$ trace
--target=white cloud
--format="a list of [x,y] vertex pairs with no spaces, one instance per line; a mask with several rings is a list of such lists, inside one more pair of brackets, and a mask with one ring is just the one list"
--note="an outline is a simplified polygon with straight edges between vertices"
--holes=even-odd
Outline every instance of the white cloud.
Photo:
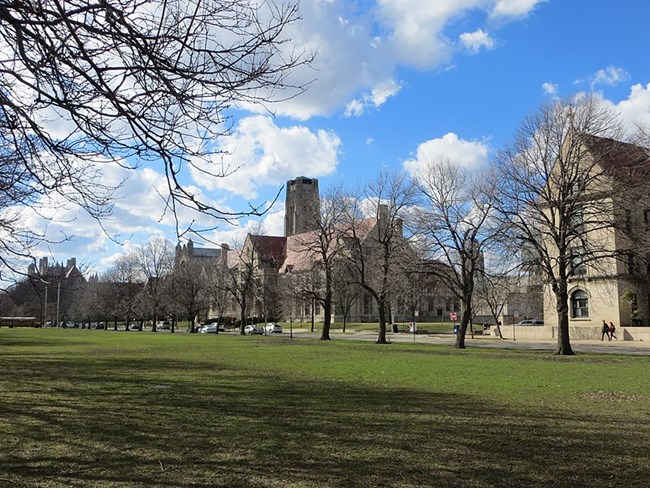
[[606,100],[605,101],[611,105],[614,110],[620,114],[626,131],[630,136],[636,132],[639,126],[650,132],[650,82],[645,86],[641,83],[632,85],[629,97],[617,103]]
[[629,75],[625,69],[613,66],[609,66],[599,70],[586,78],[577,79],[573,84],[580,84],[587,83],[590,87],[592,91],[597,89],[599,85],[614,86],[629,79]]
[[[366,112],[369,107],[378,108],[390,97],[397,94],[401,84],[395,73],[401,67],[425,70],[446,69],[450,64],[458,43],[473,52],[496,47],[494,41],[479,25],[457,39],[450,39],[446,31],[449,24],[475,10],[481,10],[491,17],[508,20],[524,17],[544,0],[465,0],[445,1],[397,0],[372,0],[367,3],[315,0],[303,0],[300,7],[302,20],[289,26],[286,33],[292,41],[287,47],[317,55],[310,66],[303,66],[292,73],[291,83],[310,83],[306,92],[274,106],[273,110],[278,114],[305,120],[318,115],[330,115],[343,108],[347,116],[357,116]],[[260,112],[259,108],[245,107]]]
[[496,3],[492,12],[492,17],[505,17],[516,18],[523,17],[529,14],[538,4],[542,3],[547,0],[498,0]]
[[495,46],[494,40],[491,38],[489,34],[481,29],[479,29],[473,32],[467,32],[460,35],[459,38],[462,44],[470,51],[477,54],[482,48],[491,49]]
[[553,96],[557,95],[558,85],[549,82],[545,82],[542,84],[542,88],[545,94]]
[[606,68],[598,70],[591,78],[591,84],[592,88],[598,85],[603,85],[614,86],[629,78],[629,74],[622,68],[611,66],[606,67]]
[[404,162],[404,169],[412,175],[416,175],[418,173],[431,163],[440,160],[448,160],[457,165],[471,169],[479,167],[487,162],[489,148],[485,143],[460,139],[455,133],[448,133],[442,137],[426,141],[418,146],[416,157],[408,160]]
[[368,107],[372,107],[377,108],[384,104],[389,98],[397,94],[401,88],[396,82],[390,80],[375,87],[370,94],[363,96],[362,98],[351,101],[347,106],[344,115],[348,117],[362,115]]
[[253,116],[241,120],[232,135],[221,139],[219,147],[224,153],[221,161],[214,162],[236,171],[226,177],[216,178],[199,170],[209,170],[204,163],[196,162],[198,168],[191,168],[192,176],[197,185],[210,190],[226,190],[231,193],[249,199],[257,198],[257,186],[284,184],[287,180],[304,173],[313,178],[333,173],[338,163],[338,155],[341,142],[338,136],[330,131],[320,130],[313,132],[305,126],[294,126],[283,128],[276,126],[271,118],[262,116]]

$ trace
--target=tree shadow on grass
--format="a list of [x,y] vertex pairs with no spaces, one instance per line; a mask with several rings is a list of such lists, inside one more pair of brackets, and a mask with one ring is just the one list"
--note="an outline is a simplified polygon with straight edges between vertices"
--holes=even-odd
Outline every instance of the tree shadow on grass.
[[151,359],[100,359],[87,364],[76,359],[52,361],[41,358],[0,358],[0,368],[12,374],[0,382],[3,392],[0,407],[0,482],[12,486],[273,487],[511,487],[534,486],[575,487],[646,486],[645,454],[650,446],[648,427],[596,411],[571,411],[531,408],[523,412],[462,393],[451,394],[394,387],[380,387],[341,381],[311,380],[233,368],[216,360],[209,369],[203,362],[165,362],[165,372]]

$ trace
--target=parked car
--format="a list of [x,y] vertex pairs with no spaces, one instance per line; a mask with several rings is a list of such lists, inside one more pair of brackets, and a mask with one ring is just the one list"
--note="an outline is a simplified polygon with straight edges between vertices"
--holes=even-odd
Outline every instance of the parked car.
[[128,325],[128,330],[135,331],[141,331],[142,329],[142,325],[138,323],[132,323]]
[[199,332],[204,334],[211,333],[217,333],[217,324],[209,324],[200,327]]
[[263,334],[263,330],[259,327],[256,325],[246,325],[244,329],[245,334],[250,335],[259,335]]
[[544,325],[544,321],[543,320],[535,319],[525,319],[514,325],[519,326],[540,326]]
[[157,329],[166,330],[170,330],[171,328],[171,322],[169,321],[161,321],[157,322]]
[[267,323],[265,327],[265,330],[266,334],[278,333],[282,333],[283,331],[282,326],[276,323]]

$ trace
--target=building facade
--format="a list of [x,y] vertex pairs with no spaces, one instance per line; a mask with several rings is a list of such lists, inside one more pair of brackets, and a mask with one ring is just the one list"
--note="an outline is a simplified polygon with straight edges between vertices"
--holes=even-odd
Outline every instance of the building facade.
[[[569,323],[574,335],[578,335],[581,327],[598,328],[604,320],[622,326],[650,325],[650,249],[648,245],[650,234],[650,151],[646,148],[616,140],[588,135],[581,135],[584,146],[584,157],[591,172],[602,171],[602,177],[589,180],[593,185],[583,193],[583,207],[588,208],[594,200],[598,200],[602,214],[594,218],[594,211],[584,225],[583,242],[572,247],[569,279]],[[544,288],[544,320],[547,325],[558,325],[555,298],[549,285]]]

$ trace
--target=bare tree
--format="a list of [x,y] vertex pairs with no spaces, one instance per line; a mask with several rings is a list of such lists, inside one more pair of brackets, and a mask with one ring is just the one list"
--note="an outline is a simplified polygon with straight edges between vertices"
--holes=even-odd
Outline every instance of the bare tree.
[[[229,293],[238,304],[240,317],[240,334],[245,336],[245,330],[249,309],[259,293],[260,288],[259,273],[260,275],[259,264],[255,250],[255,241],[256,235],[248,234],[244,244],[237,249],[230,251],[236,254],[237,258],[237,264],[232,267],[226,267],[225,271],[226,275],[222,285]],[[258,227],[258,231],[262,228]]]
[[[344,232],[340,240],[347,248],[343,256],[347,259],[348,271],[353,280],[357,284],[373,297],[378,306],[379,332],[377,343],[386,344],[386,326],[389,312],[394,274],[398,272],[398,263],[404,259],[404,254],[409,252],[407,241],[403,238],[403,216],[415,202],[416,194],[415,187],[404,173],[382,172],[376,180],[368,185],[364,193],[365,199],[360,196],[345,199],[345,225]],[[369,205],[369,213],[375,217],[370,220],[366,219],[362,203]]]
[[618,223],[626,219],[615,211],[612,197],[618,193],[616,186],[612,187],[612,168],[607,162],[616,147],[608,137],[620,138],[620,126],[615,115],[596,97],[579,97],[547,104],[525,119],[511,144],[498,154],[496,164],[500,177],[500,189],[498,205],[499,216],[505,224],[503,236],[507,242],[521,250],[522,265],[528,269],[535,269],[542,274],[555,299],[558,324],[557,354],[573,355],[569,337],[569,282],[571,278],[583,274],[587,265],[595,267],[605,258],[616,256],[618,252],[614,245],[615,239],[593,239],[595,235],[607,235],[615,231]]
[[493,190],[484,186],[483,177],[449,161],[433,161],[417,178],[416,185],[424,197],[422,206],[417,217],[418,227],[429,243],[429,253],[445,265],[431,270],[439,270],[438,277],[457,298],[461,305],[461,319],[459,331],[456,337],[455,348],[465,348],[465,335],[473,315],[474,290],[477,277],[484,271],[484,252],[493,240],[494,234],[489,221],[493,210]]
[[341,315],[343,320],[342,327],[342,332],[345,333],[347,324],[353,306],[357,301],[361,294],[360,287],[354,282],[350,278],[347,274],[347,268],[345,262],[340,258],[335,264],[333,276],[334,276],[333,283],[334,300],[336,309]]
[[305,307],[309,302],[309,298],[305,296],[304,291],[306,287],[304,281],[308,278],[302,273],[294,273],[290,271],[282,275],[281,283],[282,293],[282,308],[284,316],[288,318],[290,326],[290,333],[293,338],[293,325],[296,319],[300,318],[302,322],[304,315]]
[[127,254],[119,257],[114,264],[105,274],[102,280],[105,284],[101,298],[106,305],[107,312],[113,320],[113,327],[116,331],[118,318],[124,320],[126,326],[125,330],[128,330],[128,324],[130,319],[134,316],[138,297],[141,292],[144,285],[144,280],[136,261],[134,254]]
[[202,312],[206,312],[209,307],[210,288],[210,284],[207,272],[203,267],[201,262],[189,260],[190,261],[180,263],[174,268],[167,281],[165,292],[168,301],[172,302],[185,312],[190,322],[190,331],[194,333],[195,329],[196,319]]
[[510,275],[504,273],[492,275],[485,274],[479,277],[475,285],[475,294],[479,309],[483,307],[487,308],[497,328],[498,334],[503,339],[500,326],[502,316],[514,288],[513,283],[519,277]]
[[142,292],[142,296],[145,304],[152,315],[153,319],[152,332],[156,332],[157,328],[158,314],[166,297],[164,280],[170,275],[173,268],[174,258],[174,254],[173,247],[170,241],[161,237],[153,236],[144,245],[139,248],[135,254],[136,263],[145,280],[145,285]]
[[[229,270],[227,257],[224,257],[221,262],[208,272],[209,288],[209,293],[210,309],[217,312],[220,324],[226,315],[226,313],[229,309],[229,301],[231,297],[227,281],[231,275]],[[219,327],[217,327],[217,335],[219,332]]]
[[300,271],[308,275],[308,279],[302,282],[308,286],[303,290],[303,295],[320,304],[323,311],[323,323],[320,340],[330,340],[331,317],[333,309],[334,283],[334,270],[340,250],[339,239],[344,219],[343,193],[341,188],[335,188],[325,193],[321,200],[319,217],[314,224],[315,230],[293,236],[288,237],[287,246],[292,248],[287,252],[296,254],[294,272]]
[[[11,210],[16,203],[31,205],[42,196],[53,196],[81,207],[98,220],[110,213],[114,187],[101,177],[103,166],[111,164],[132,170],[143,162],[156,164],[167,180],[164,211],[176,212],[180,205],[222,220],[266,212],[268,207],[253,206],[246,212],[223,210],[185,185],[183,176],[188,168],[221,178],[237,170],[223,163],[215,140],[228,133],[233,125],[229,108],[260,104],[270,110],[271,103],[300,94],[306,85],[295,85],[288,79],[292,69],[310,62],[310,56],[292,51],[286,28],[299,18],[297,3],[202,0],[103,0],[98,2],[38,0],[4,2],[0,6],[0,41],[3,67],[0,73],[0,224],[14,240],[23,237],[22,245],[42,236],[19,225]],[[14,246],[13,253],[24,254],[29,249]],[[12,241],[3,236],[2,246]]]

